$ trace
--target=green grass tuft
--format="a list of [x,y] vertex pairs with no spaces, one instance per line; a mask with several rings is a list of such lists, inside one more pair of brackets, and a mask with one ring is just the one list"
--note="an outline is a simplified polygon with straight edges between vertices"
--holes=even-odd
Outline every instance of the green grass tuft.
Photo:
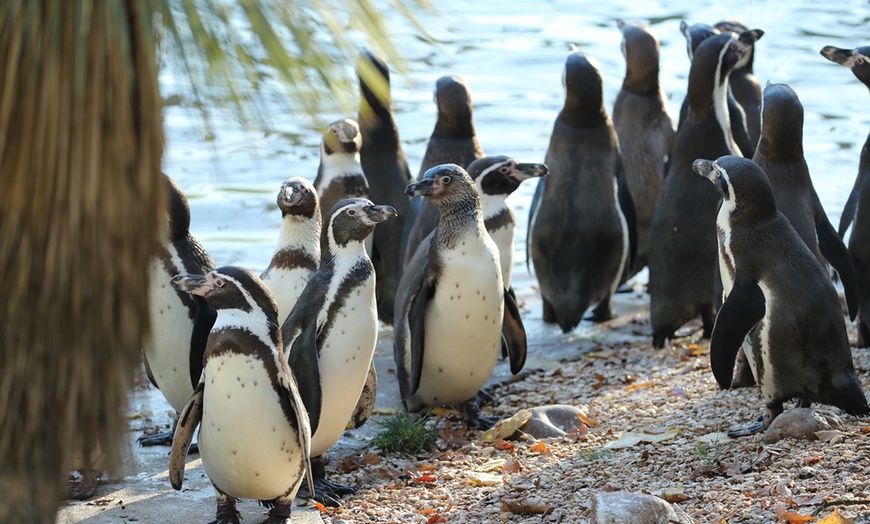
[[372,440],[373,444],[385,452],[398,452],[408,454],[414,454],[430,450],[435,446],[437,435],[436,429],[426,426],[427,416],[422,417],[406,412],[400,412],[395,415],[381,421],[374,422],[384,429]]

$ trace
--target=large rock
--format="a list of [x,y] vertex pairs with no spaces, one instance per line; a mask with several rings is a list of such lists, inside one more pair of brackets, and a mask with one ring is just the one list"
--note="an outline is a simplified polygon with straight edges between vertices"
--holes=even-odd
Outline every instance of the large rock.
[[529,409],[533,416],[519,429],[524,433],[528,434],[538,439],[560,437],[577,430],[585,433],[586,427],[579,416],[583,412],[576,407],[568,405],[548,405]]
[[692,524],[691,518],[678,508],[655,496],[638,493],[624,492],[602,492],[594,495],[592,499],[591,518],[591,524],[667,524],[671,523]]
[[813,440],[817,439],[816,432],[836,430],[844,431],[845,429],[840,418],[829,410],[810,408],[796,408],[784,412],[776,417],[764,434],[763,441],[768,444],[777,442],[785,438],[789,438]]

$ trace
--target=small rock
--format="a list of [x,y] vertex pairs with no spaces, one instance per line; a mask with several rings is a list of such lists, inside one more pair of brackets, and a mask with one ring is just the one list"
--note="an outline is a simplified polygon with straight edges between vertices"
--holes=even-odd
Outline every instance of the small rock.
[[533,415],[519,430],[538,439],[546,438],[561,437],[575,430],[581,426],[585,426],[578,416],[582,411],[574,406],[559,404],[543,406],[528,409]]
[[797,474],[798,477],[804,479],[813,477],[815,474],[815,470],[810,467],[806,466],[800,468]]
[[766,431],[763,440],[766,444],[770,444],[789,437],[797,439],[817,440],[816,431],[845,430],[840,418],[829,410],[810,408],[795,408],[782,413],[774,420]]
[[692,520],[681,510],[678,514],[669,503],[657,497],[645,494],[625,492],[613,492],[609,493],[597,493],[592,497],[591,524],[666,524],[671,523],[692,524]]

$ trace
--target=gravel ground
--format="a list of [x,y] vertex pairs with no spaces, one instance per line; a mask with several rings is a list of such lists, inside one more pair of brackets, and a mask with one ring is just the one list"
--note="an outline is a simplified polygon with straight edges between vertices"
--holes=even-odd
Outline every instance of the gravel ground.
[[[579,407],[596,425],[564,437],[539,441],[529,438],[483,443],[479,432],[466,430],[450,413],[431,417],[440,434],[435,452],[413,456],[384,454],[372,446],[334,459],[328,468],[331,479],[359,487],[356,495],[346,498],[342,508],[322,510],[325,522],[401,522],[424,523],[451,522],[583,522],[589,520],[591,499],[597,492],[622,490],[657,495],[679,506],[697,522],[725,523],[804,522],[799,516],[826,518],[837,508],[842,516],[858,522],[870,522],[870,505],[845,503],[870,499],[869,424],[832,408],[843,420],[847,433],[828,441],[784,440],[772,445],[763,444],[761,435],[729,440],[721,432],[753,422],[763,412],[763,400],[757,387],[720,392],[709,369],[709,343],[691,337],[663,350],[653,350],[648,340],[648,311],[629,316],[601,327],[612,336],[565,340],[577,346],[576,357],[545,369],[528,369],[517,379],[490,388],[496,403],[484,411],[505,418],[524,408],[550,404],[568,404]],[[853,349],[854,362],[865,391],[870,391],[870,349]],[[661,442],[631,442],[626,439],[636,434]]]

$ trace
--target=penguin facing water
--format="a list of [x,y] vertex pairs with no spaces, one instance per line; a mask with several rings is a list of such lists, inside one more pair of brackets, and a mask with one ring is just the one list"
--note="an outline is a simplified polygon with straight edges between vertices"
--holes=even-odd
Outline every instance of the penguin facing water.
[[[354,492],[354,488],[326,481],[324,468],[326,452],[339,438],[358,407],[362,395],[369,402],[375,401],[372,392],[363,395],[364,386],[371,377],[372,361],[378,334],[378,319],[376,305],[376,271],[364,247],[364,240],[375,230],[375,226],[396,217],[396,212],[391,206],[377,206],[367,199],[346,199],[336,204],[330,211],[321,236],[322,255],[319,268],[311,279],[282,327],[283,350],[299,384],[301,396],[312,420],[319,420],[311,436],[312,478],[315,489],[313,494],[302,488],[302,493],[328,505],[337,505],[340,496]],[[377,386],[368,382],[369,388]]]
[[[838,230],[839,234],[842,238],[851,225],[852,229],[848,245],[850,255],[856,271],[861,304],[858,325],[858,346],[863,347],[870,346],[870,134],[861,149],[858,172],[854,185],[842,213]],[[826,45],[820,53],[829,60],[849,68],[858,79],[870,90],[870,45],[851,49],[844,49]]]
[[625,266],[629,259],[630,237],[622,200],[618,194],[618,179],[621,175],[618,140],[612,123],[603,104],[602,80],[597,61],[582,52],[576,51],[568,55],[563,75],[566,96],[564,105],[555,122],[545,161],[551,174],[539,181],[530,210],[529,250],[541,291],[544,322],[557,323],[566,334],[579,323],[590,304],[596,304],[592,319],[602,321],[612,318],[610,299],[621,281]]
[[727,106],[728,76],[748,50],[749,45],[762,36],[761,30],[743,32],[739,38],[730,33],[714,35],[702,41],[697,47],[689,74],[686,115],[677,132],[670,164],[654,214],[651,232],[649,258],[650,284],[650,305],[654,347],[660,348],[686,322],[700,315],[703,322],[705,337],[710,335],[715,317],[714,280],[717,252],[715,225],[716,205],[722,199],[715,189],[692,172],[694,159],[740,153],[731,133]]
[[310,473],[310,432],[317,423],[316,418],[310,423],[293,375],[289,370],[282,351],[276,304],[268,288],[253,273],[237,267],[225,266],[203,275],[180,275],[172,279],[172,286],[181,291],[203,297],[217,312],[217,318],[211,330],[205,352],[203,374],[181,415],[174,436],[170,467],[170,482],[177,491],[182,488],[186,455],[194,432],[200,425],[199,446],[204,468],[215,489],[217,499],[216,524],[240,524],[236,501],[240,498],[256,499],[270,510],[263,524],[284,524],[289,522],[293,500],[306,472]]
[[[720,246],[719,255],[727,297],[716,318],[710,345],[711,368],[718,383],[723,390],[730,388],[733,367],[738,350],[743,347],[766,402],[766,410],[763,422],[732,434],[741,435],[765,429],[783,410],[783,402],[796,397],[803,408],[813,402],[834,405],[853,415],[867,415],[870,410],[854,369],[844,321],[835,289],[824,269],[782,213],[778,211],[771,187],[762,169],[749,160],[726,155],[715,161],[699,160],[694,162],[693,170],[710,181],[723,198],[716,221]],[[748,334],[750,343],[743,344]]]
[[[738,67],[734,70],[729,78],[730,91],[736,101],[743,110],[746,121],[746,126],[751,146],[756,149],[761,135],[761,126],[760,113],[762,94],[762,90],[753,70],[755,47],[753,44],[748,54]],[[739,34],[750,28],[738,20],[725,20],[716,23],[713,27],[722,32],[729,32]]]

